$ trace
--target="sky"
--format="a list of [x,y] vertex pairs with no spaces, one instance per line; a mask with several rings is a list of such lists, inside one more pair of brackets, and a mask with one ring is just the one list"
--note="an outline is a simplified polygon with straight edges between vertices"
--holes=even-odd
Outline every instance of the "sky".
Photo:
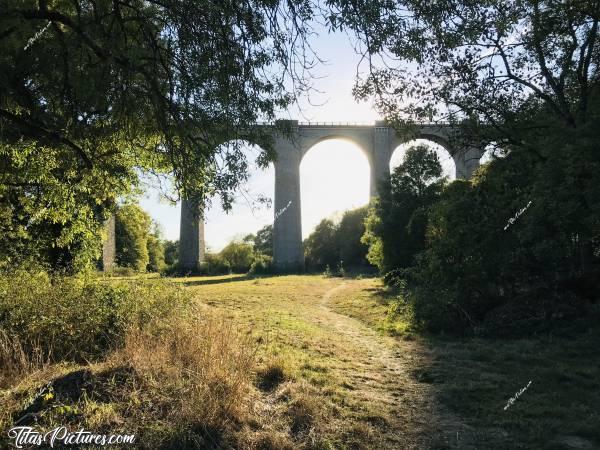
[[[360,148],[350,142],[341,140],[329,140],[317,144],[307,152],[301,163],[300,172],[303,237],[307,237],[319,221],[327,217],[339,217],[343,211],[365,205],[369,199],[369,165],[366,157]],[[370,102],[357,103],[351,94],[360,57],[356,54],[348,36],[340,33],[330,34],[321,29],[321,35],[313,40],[313,46],[318,55],[325,61],[314,73],[316,77],[313,83],[314,91],[309,98],[301,99],[298,106],[281,114],[281,118],[297,119],[302,121],[349,122],[374,122],[380,118]],[[205,220],[205,239],[209,251],[218,251],[231,241],[257,231],[264,226],[273,222],[273,210],[250,201],[261,195],[273,199],[274,187],[274,170],[271,164],[267,170],[252,167],[250,179],[229,214],[223,212],[217,200],[208,211]],[[160,226],[166,239],[177,240],[179,236],[180,204],[173,205],[161,200],[157,189],[148,187],[139,203]],[[452,159],[441,149],[440,156],[446,173],[453,179],[454,171]],[[402,148],[393,154],[391,166],[395,168],[402,160]]]

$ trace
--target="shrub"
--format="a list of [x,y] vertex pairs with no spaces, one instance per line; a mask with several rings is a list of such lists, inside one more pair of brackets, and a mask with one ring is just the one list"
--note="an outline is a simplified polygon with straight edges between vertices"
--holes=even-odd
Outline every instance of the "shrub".
[[253,275],[265,274],[269,274],[273,272],[272,259],[270,256],[258,253],[254,255],[254,259],[250,267],[249,273]]
[[230,242],[220,253],[220,257],[227,261],[232,272],[237,273],[246,273],[250,269],[254,256],[253,246],[251,244],[240,242]]
[[74,277],[51,275],[41,270],[15,270],[0,274],[0,331],[9,339],[18,339],[21,346],[27,351],[38,348],[45,355],[50,355],[53,360],[80,360],[97,358],[122,345],[126,331],[131,327],[141,327],[150,323],[168,323],[164,319],[182,315],[189,306],[181,288],[172,283],[161,280],[151,281],[122,281],[95,279],[86,276]]
[[199,269],[199,273],[205,275],[218,275],[227,274],[231,273],[231,266],[228,260],[222,257],[220,254],[206,253],[204,260],[201,264]]
[[[600,192],[600,159],[596,148],[591,143],[577,147],[559,141],[547,143],[545,158],[540,158],[533,153],[515,150],[504,159],[496,160],[478,170],[472,181],[457,180],[445,189],[439,201],[432,207],[428,218],[427,247],[416,259],[416,264],[406,271],[416,320],[430,330],[462,331],[480,326],[487,317],[494,316],[494,327],[500,328],[502,319],[512,323],[510,311],[520,310],[509,304],[520,298],[527,298],[533,315],[543,319],[557,314],[544,312],[566,309],[583,310],[586,303],[600,299]],[[552,298],[553,307],[535,299]],[[497,314],[491,313],[498,308],[502,310]]]

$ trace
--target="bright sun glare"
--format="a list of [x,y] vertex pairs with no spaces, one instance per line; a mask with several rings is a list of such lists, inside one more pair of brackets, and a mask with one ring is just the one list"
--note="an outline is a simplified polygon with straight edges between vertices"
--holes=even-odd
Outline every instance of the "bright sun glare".
[[[370,192],[370,165],[364,152],[355,144],[349,141],[340,139],[330,139],[313,146],[305,155],[300,166],[302,221],[302,234],[305,239],[323,218],[339,218],[344,211],[368,204]],[[274,199],[274,169],[272,163],[267,170],[261,170],[255,166],[251,167],[251,177],[245,185],[246,194],[239,194],[237,200],[229,214],[225,214],[216,199],[206,216],[205,235],[208,246],[214,251],[218,251],[234,238],[240,238],[250,233],[254,233],[262,227],[273,222],[273,209],[253,203],[252,200],[262,196]],[[425,143],[434,148],[438,154],[445,175],[451,179],[455,179],[455,169],[453,160],[443,148],[428,141],[416,140],[400,146],[394,151],[390,163],[391,170],[402,162],[406,148],[411,145]],[[167,227],[167,238],[177,239],[179,230],[179,207],[160,205],[149,199],[143,199],[142,204],[156,214],[160,210],[163,220]],[[248,148],[246,154],[252,162],[258,153],[257,149]]]
[[356,208],[367,204],[369,200],[370,170],[368,159],[362,150],[356,145],[348,141],[337,139],[332,139],[320,143],[311,148],[304,157],[300,166],[301,199],[302,205],[302,230],[303,238],[307,237],[318,223],[324,218],[338,215],[346,210]]

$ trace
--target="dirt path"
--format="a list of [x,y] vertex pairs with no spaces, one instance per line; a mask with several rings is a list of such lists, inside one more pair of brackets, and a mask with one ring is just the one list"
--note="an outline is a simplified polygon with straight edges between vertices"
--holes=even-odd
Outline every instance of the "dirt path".
[[[324,410],[327,424],[319,431],[349,449],[470,448],[462,437],[464,428],[458,420],[440,410],[435,383],[415,375],[415,371],[427,367],[432,355],[426,346],[418,340],[410,341],[380,334],[372,325],[348,315],[352,309],[369,315],[369,307],[377,307],[371,297],[380,287],[370,279],[335,279],[310,276],[289,276],[268,278],[220,284],[197,284],[198,300],[211,299],[207,304],[248,326],[265,343],[265,355],[282,361],[294,375],[277,389],[261,393],[256,405],[267,422],[271,422],[273,431],[284,429],[289,418],[289,399],[307,396]],[[379,306],[376,316],[383,318],[386,311]],[[354,305],[345,313],[347,304]],[[280,417],[276,423],[270,417]],[[290,391],[299,395],[288,396]]]
[[455,447],[464,427],[454,418],[440,412],[434,400],[435,396],[431,385],[417,382],[410,372],[419,354],[418,344],[380,335],[361,321],[334,311],[330,305],[331,299],[340,294],[349,286],[347,281],[325,292],[319,304],[318,317],[320,323],[333,329],[353,352],[354,356],[347,363],[335,369],[343,371],[343,375],[351,380],[352,394],[358,405],[373,409],[377,413],[373,417],[372,424],[376,431],[378,443],[383,448],[421,448],[441,445]]

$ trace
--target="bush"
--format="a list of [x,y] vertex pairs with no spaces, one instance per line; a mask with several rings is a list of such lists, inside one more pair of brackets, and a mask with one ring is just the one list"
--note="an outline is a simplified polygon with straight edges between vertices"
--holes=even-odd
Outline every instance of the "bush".
[[406,271],[416,320],[431,331],[464,331],[468,328],[479,328],[487,317],[494,317],[494,327],[500,329],[502,320],[509,326],[513,313],[517,318],[522,311],[514,306],[514,299],[528,298],[529,311],[537,310],[533,316],[544,318],[565,314],[543,313],[554,310],[543,300],[550,297],[558,312],[564,309],[583,311],[585,303],[600,300],[600,177],[600,158],[596,147],[589,145],[576,146],[558,142],[548,142],[545,158],[541,159],[533,153],[515,150],[503,159],[497,160],[479,169],[472,181],[457,180],[445,189],[439,201],[432,207],[428,218],[427,247],[416,259],[416,264]]
[[145,271],[149,262],[148,243],[148,238],[150,234],[152,221],[149,215],[138,205],[130,202],[119,207],[116,214],[115,223],[116,245],[116,259],[117,264],[123,267],[130,267],[141,272]]
[[[191,304],[183,297],[183,289],[172,283],[159,280],[150,282],[105,280],[82,276],[74,277],[51,275],[41,270],[15,270],[0,274],[0,331],[11,338],[17,338],[24,349],[29,350],[36,348],[55,359],[81,360],[97,358],[122,345],[126,331],[132,327],[142,327],[151,323],[169,323],[165,319],[184,314]],[[156,325],[156,333],[163,326]]]
[[253,246],[251,244],[240,242],[230,242],[220,253],[220,257],[227,262],[230,268],[233,273],[247,273],[252,265],[254,254]]
[[249,270],[249,274],[255,275],[264,274],[268,274],[273,273],[272,257],[259,253],[254,255],[254,259]]
[[336,267],[342,259],[349,268],[362,268],[369,266],[367,255],[368,245],[360,241],[365,231],[365,221],[368,211],[368,206],[345,211],[338,224],[329,219],[323,219],[306,239],[304,243],[305,262],[309,270],[322,270],[327,266]]
[[231,273],[231,266],[229,262],[219,254],[207,253],[206,252],[204,260],[201,264],[199,268],[199,273],[203,275],[220,275],[227,274]]

